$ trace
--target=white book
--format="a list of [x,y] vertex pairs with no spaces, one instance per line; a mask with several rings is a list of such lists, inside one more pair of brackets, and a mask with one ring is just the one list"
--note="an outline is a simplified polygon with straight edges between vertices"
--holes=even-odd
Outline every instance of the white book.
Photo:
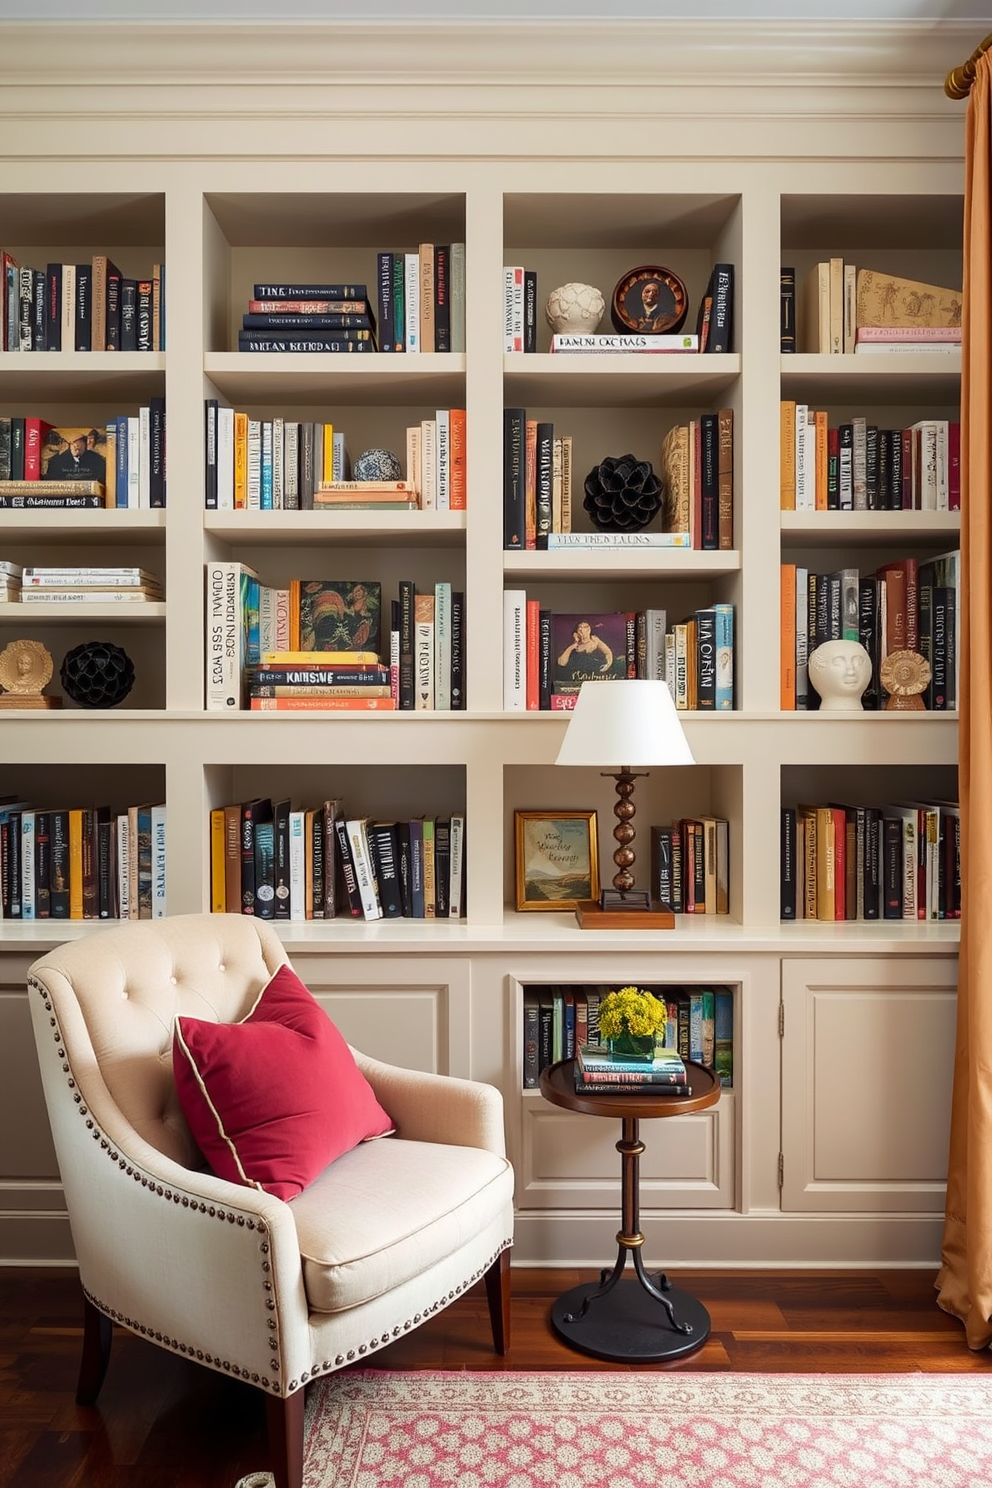
[[949,507],[949,421],[945,419],[935,419],[937,446],[937,510],[947,511]]
[[156,804],[151,807],[151,856],[152,878],[152,918],[163,918],[167,915],[166,874],[167,859],[166,854],[166,804]]
[[646,548],[654,547],[659,548],[682,549],[691,547],[691,535],[687,532],[642,532],[620,533],[596,532],[552,532],[547,534],[547,550],[615,549]]
[[422,420],[420,449],[421,453],[421,472],[420,505],[423,510],[437,509],[437,431],[436,420]]
[[234,506],[234,409],[220,405],[217,411],[217,510],[231,510]]
[[130,918],[130,887],[131,883],[130,860],[130,830],[128,813],[124,812],[117,816],[117,862],[119,919],[124,920]]
[[337,481],[342,481],[349,478],[350,461],[343,432],[335,431],[332,438],[332,480]]
[[127,417],[127,508],[138,509],[140,505],[140,450],[141,446],[140,429],[140,415]]
[[503,694],[503,708],[508,711],[526,711],[526,591],[517,589],[504,590],[503,603],[503,663],[504,671]]
[[462,900],[462,885],[464,869],[465,829],[465,816],[453,814],[450,821],[450,852],[449,917],[460,918],[464,911]]
[[111,569],[55,569],[44,571],[25,572],[21,581],[24,588],[58,589],[73,588],[105,588],[109,586],[124,588],[159,587],[157,580],[145,571],[129,572]]
[[[149,597],[140,589],[37,588],[21,588],[20,601],[24,605],[45,604],[88,603],[95,604],[144,604],[149,602]],[[157,596],[151,599],[155,603]]]
[[687,352],[698,352],[698,336],[694,334],[673,333],[659,334],[569,334],[557,333],[552,336],[551,349],[553,353],[566,352],[572,353],[603,352],[610,353],[635,352],[642,353]]
[[667,613],[665,609],[650,608],[645,611],[646,650],[645,657],[645,677],[649,680],[665,680],[665,645],[667,625]]
[[961,342],[942,342],[938,341],[906,342],[858,341],[854,348],[855,355],[900,353],[913,354],[922,352],[936,355],[960,353]]
[[368,843],[365,818],[346,820],[346,828],[348,840],[352,853],[355,874],[365,920],[375,920],[383,917],[381,908],[376,891],[375,880]]
[[852,449],[852,496],[853,510],[867,510],[867,420],[865,416],[857,415],[851,418],[853,444]]
[[245,663],[241,602],[242,581],[245,576],[257,579],[257,572],[240,563],[223,561],[206,564],[206,605],[205,706],[208,711],[232,711],[240,708],[243,670]]
[[295,921],[306,921],[305,890],[305,812],[301,810],[292,810],[289,815],[289,858],[290,880],[290,920]]
[[404,259],[404,295],[405,353],[417,353],[421,352],[420,331],[420,276],[419,253],[406,253]]
[[299,442],[300,424],[294,421],[286,421],[284,425],[283,484],[283,510],[299,510]]
[[284,460],[285,422],[283,418],[275,417],[272,421],[272,510],[284,510]]
[[436,506],[438,510],[450,510],[450,425],[449,410],[440,408],[436,413],[435,465],[436,475],[435,483],[436,497]]
[[74,264],[63,264],[62,268],[61,281],[61,339],[60,343],[61,351],[75,351],[75,312],[76,268]]
[[443,581],[435,583],[434,630],[435,656],[434,661],[434,707],[439,710],[450,711],[451,707],[451,603],[452,587],[450,583]]
[[665,679],[674,702],[676,699],[676,645],[674,629],[666,633],[665,640]]
[[138,505],[140,509],[148,509],[150,505],[151,454],[150,407],[142,406],[139,410],[138,490]]
[[21,892],[21,920],[35,920],[35,814],[33,810],[24,810],[21,817],[21,869],[22,873]]
[[247,428],[247,509],[259,510],[261,506],[262,429],[260,420],[249,418]]
[[259,649],[262,654],[280,649],[276,640],[276,590],[264,584],[259,584]]
[[524,268],[520,266],[504,266],[504,353],[524,352]]

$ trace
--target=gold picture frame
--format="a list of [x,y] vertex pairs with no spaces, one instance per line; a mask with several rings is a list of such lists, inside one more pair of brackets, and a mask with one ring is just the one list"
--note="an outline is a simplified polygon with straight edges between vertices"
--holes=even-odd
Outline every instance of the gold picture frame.
[[514,814],[515,834],[515,907],[517,911],[570,911],[583,901],[598,899],[600,893],[598,855],[597,814],[595,810],[556,810],[538,811],[516,810]]

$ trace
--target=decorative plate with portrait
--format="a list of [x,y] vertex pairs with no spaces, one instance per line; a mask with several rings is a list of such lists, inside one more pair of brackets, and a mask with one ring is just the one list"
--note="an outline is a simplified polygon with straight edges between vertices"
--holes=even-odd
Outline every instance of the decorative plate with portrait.
[[613,292],[611,316],[615,329],[622,334],[627,332],[649,334],[675,333],[681,329],[688,313],[688,297],[685,285],[673,271],[662,266],[646,265],[632,269],[619,280]]

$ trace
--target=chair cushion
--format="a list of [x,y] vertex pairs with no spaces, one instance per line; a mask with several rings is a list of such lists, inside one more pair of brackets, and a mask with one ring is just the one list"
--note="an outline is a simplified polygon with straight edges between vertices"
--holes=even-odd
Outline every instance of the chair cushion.
[[483,1149],[397,1139],[363,1145],[335,1161],[289,1206],[295,1220],[303,1264],[305,1290],[311,1311],[335,1313],[368,1301],[421,1274],[453,1254],[512,1204],[513,1171],[505,1158]]
[[288,1199],[298,1195],[326,1166],[361,1142],[393,1131],[393,1122],[379,1104],[340,1032],[289,965],[279,967],[241,1023],[219,1023],[186,1016],[176,1017],[173,1044],[173,1066],[180,1105],[199,1148],[216,1175]]

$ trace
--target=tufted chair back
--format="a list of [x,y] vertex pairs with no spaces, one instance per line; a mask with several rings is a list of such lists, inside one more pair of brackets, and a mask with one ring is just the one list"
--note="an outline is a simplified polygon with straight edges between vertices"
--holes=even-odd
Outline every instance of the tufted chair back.
[[108,1095],[126,1122],[148,1144],[183,1166],[199,1166],[201,1160],[178,1104],[172,1070],[173,1019],[180,1014],[224,1023],[243,1019],[276,969],[288,959],[276,932],[264,922],[237,915],[188,915],[127,925],[50,953],[39,962],[66,1042],[71,1046],[73,1069],[81,1094],[93,1105]]

